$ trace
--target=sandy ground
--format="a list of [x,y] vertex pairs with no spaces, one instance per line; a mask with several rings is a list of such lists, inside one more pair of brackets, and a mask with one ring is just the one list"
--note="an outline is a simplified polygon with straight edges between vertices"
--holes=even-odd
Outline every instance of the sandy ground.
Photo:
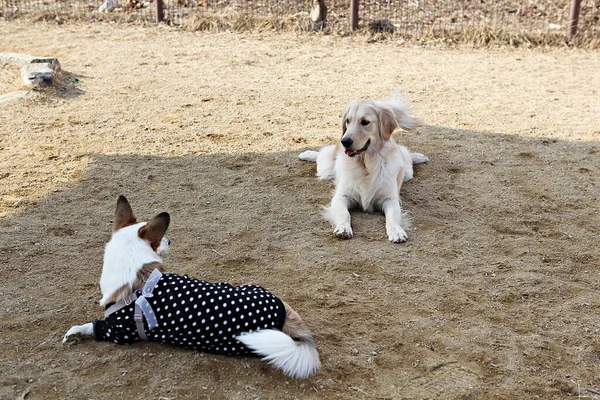
[[[264,34],[191,34],[163,28],[108,25],[54,25],[0,22],[0,51],[59,57],[65,72],[57,89],[0,108],[0,398],[275,399],[419,398],[476,399],[599,397],[600,323],[599,237],[600,229],[600,73],[600,53],[563,50],[536,51],[404,48],[395,42],[367,44],[364,39]],[[166,260],[169,270],[209,280],[262,284],[299,310],[317,338],[324,368],[315,378],[299,381],[287,378],[258,359],[219,357],[152,343],[124,347],[87,340],[65,347],[60,340],[68,327],[102,316],[98,301],[103,244],[108,240],[117,194],[126,194],[141,219],[165,210],[171,213],[172,252]],[[401,197],[414,222],[407,244],[388,244],[382,215],[354,214],[355,239],[335,240],[319,209],[330,200],[332,185],[315,179],[314,165],[297,160],[298,153],[339,139],[341,111],[351,98],[382,98],[401,89],[424,124],[416,133],[395,133],[396,140],[430,157],[431,163],[417,167],[415,179],[402,187]],[[6,69],[0,73],[1,90],[15,90],[16,85]]]

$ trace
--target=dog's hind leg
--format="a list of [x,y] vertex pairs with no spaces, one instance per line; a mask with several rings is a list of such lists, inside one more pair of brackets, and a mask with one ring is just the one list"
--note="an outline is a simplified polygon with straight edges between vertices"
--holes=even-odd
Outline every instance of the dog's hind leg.
[[400,146],[400,151],[402,155],[404,162],[404,171],[403,182],[406,182],[412,179],[414,174],[413,167],[411,167],[415,164],[425,163],[430,160],[424,155],[420,153],[411,153],[405,146]]
[[319,152],[315,151],[312,151],[308,150],[310,151],[305,151],[299,154],[298,157],[301,160],[311,162],[316,162]]
[[93,327],[93,323],[86,323],[88,324],[74,326],[67,331],[63,338],[63,344],[67,342],[71,337],[71,336],[76,335],[93,336],[94,332]]
[[335,163],[335,145],[331,145],[324,147],[319,151],[306,151],[298,155],[298,158],[304,161],[315,162],[317,163],[317,177],[322,180],[333,180],[335,177],[334,167]]
[[425,163],[429,161],[428,157],[420,153],[410,153],[411,158],[413,166],[415,164]]

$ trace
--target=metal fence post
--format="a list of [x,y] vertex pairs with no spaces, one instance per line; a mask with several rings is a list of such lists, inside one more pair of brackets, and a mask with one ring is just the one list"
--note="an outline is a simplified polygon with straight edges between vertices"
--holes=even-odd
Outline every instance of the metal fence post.
[[358,0],[350,0],[350,22],[351,28],[353,31],[358,29],[359,9],[359,7]]
[[164,5],[163,0],[155,0],[156,4],[156,22],[159,23],[163,21],[164,19]]
[[577,29],[578,21],[580,12],[581,0],[572,0],[571,4],[569,20],[569,25],[567,35],[567,40],[571,40],[576,33]]

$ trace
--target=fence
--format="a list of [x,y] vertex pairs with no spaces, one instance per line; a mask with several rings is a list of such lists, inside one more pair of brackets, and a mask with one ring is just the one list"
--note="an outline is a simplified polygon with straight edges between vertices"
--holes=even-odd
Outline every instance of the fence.
[[[327,32],[346,32],[350,30],[363,29],[392,32],[408,39],[424,40],[430,37],[463,37],[485,31],[493,34],[543,36],[554,36],[566,40],[572,37],[585,38],[600,44],[600,0],[348,0],[102,0],[0,0],[0,18],[11,18],[30,15],[39,15],[44,19],[68,16],[91,20],[160,21],[174,25],[185,25],[195,22],[198,29],[242,29],[255,26],[257,22],[275,29],[287,26],[302,29],[321,29]],[[326,16],[322,21],[324,5],[327,9]]]
[[489,0],[456,0],[452,1],[436,0],[429,1],[411,0],[355,0],[359,2],[358,11],[358,24],[354,21],[355,27],[364,22],[384,18],[392,22],[394,27],[404,35],[411,37],[422,37],[435,32],[460,33],[481,29],[500,30],[505,32],[524,33],[535,35],[550,33],[560,34],[569,39],[577,32],[582,36],[600,37],[600,1],[584,0],[553,0],[531,1]]

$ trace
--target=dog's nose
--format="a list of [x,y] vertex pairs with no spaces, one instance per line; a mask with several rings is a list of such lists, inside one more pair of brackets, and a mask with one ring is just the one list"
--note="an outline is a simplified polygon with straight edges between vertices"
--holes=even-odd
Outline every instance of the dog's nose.
[[342,138],[341,142],[344,147],[347,148],[351,147],[353,143],[353,140],[351,138],[345,137],[346,138]]

